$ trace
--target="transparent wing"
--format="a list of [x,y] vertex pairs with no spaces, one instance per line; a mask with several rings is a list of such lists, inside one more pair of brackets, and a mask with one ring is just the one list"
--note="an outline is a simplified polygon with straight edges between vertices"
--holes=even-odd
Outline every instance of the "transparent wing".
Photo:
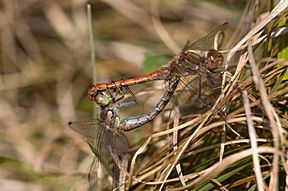
[[88,121],[72,122],[69,122],[68,124],[71,129],[78,133],[87,141],[89,145],[96,147],[97,143],[97,134],[99,131],[100,121],[97,119],[93,119]]
[[124,170],[127,171],[127,167],[128,159],[127,155],[128,153],[128,143],[126,138],[123,133],[116,129],[117,128],[110,127],[96,119],[94,120],[78,122],[68,122],[71,129],[78,133],[82,135],[89,145],[93,153],[94,153],[98,160],[94,161],[91,167],[89,175],[89,181],[91,186],[95,185],[97,177],[97,173],[99,165],[99,162],[103,165],[106,171],[113,179],[113,187],[118,187],[120,173]]
[[214,38],[217,33],[221,31],[223,31],[227,28],[228,24],[228,22],[225,22],[225,23],[217,27],[208,34],[205,36],[191,43],[188,41],[184,47],[183,51],[184,50],[192,49],[197,50],[205,50],[205,51],[209,49],[209,48],[213,48]]
[[102,144],[106,145],[110,153],[109,154],[111,157],[113,161],[112,169],[113,173],[112,175],[113,179],[113,186],[114,188],[118,186],[119,184],[121,173],[124,173],[124,176],[127,171],[128,165],[128,143],[126,138],[123,133],[117,130],[118,129],[109,128],[105,128],[103,129],[105,136],[100,137]]
[[94,119],[93,120],[77,122],[69,122],[69,124],[70,128],[81,135],[88,144],[90,147],[96,158],[94,159],[92,164],[90,170],[88,178],[90,185],[90,186],[94,186],[96,182],[97,177],[97,173],[99,166],[99,162],[104,166],[105,170],[103,177],[107,173],[112,176],[113,174],[110,167],[109,166],[111,159],[108,149],[103,141],[103,137],[105,137],[105,133],[108,131],[105,131],[104,124],[99,121],[100,120]]

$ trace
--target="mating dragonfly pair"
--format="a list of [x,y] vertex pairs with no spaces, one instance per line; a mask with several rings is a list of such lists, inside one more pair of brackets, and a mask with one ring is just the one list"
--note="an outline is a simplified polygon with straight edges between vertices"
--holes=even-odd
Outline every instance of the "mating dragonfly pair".
[[[219,32],[219,27],[205,37],[191,44],[188,42],[180,54],[176,56],[166,65],[147,75],[136,78],[116,81],[105,83],[99,83],[88,88],[88,98],[96,103],[100,108],[98,121],[80,122],[69,122],[71,128],[82,135],[86,140],[97,158],[112,176],[113,180],[113,187],[124,185],[127,172],[128,161],[127,158],[128,143],[123,134],[123,131],[128,131],[140,127],[154,119],[166,106],[172,97],[179,83],[182,83],[186,86],[191,83],[186,79],[189,76],[196,76],[198,80],[198,94],[200,95],[201,78],[204,77],[209,85],[213,85],[212,76],[223,63],[224,59],[223,55],[218,51],[214,49],[210,49],[207,51],[196,52],[191,49],[195,44],[212,39]],[[154,108],[146,114],[120,119],[118,108],[121,107],[121,100],[125,97],[121,89],[137,84],[156,80],[163,80],[165,84],[165,92]],[[107,157],[112,159],[114,164],[111,171]],[[90,183],[95,183],[94,178],[90,178]],[[221,29],[226,26],[226,23],[220,27]],[[96,166],[93,166],[95,171]]]

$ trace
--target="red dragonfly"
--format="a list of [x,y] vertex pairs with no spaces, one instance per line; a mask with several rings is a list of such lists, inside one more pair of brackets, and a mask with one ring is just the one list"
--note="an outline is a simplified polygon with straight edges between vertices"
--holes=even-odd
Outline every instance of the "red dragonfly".
[[218,33],[220,29],[226,28],[227,23],[225,23],[210,33],[205,37],[191,44],[189,42],[185,45],[184,49],[169,62],[167,66],[164,66],[149,74],[140,77],[129,79],[109,82],[107,83],[98,83],[95,85],[89,87],[88,92],[88,98],[96,103],[101,105],[103,101],[107,103],[111,101],[101,99],[103,98],[98,96],[109,90],[122,89],[122,88],[137,84],[155,80],[165,80],[166,84],[167,84],[165,93],[156,105],[151,111],[146,114],[133,117],[124,118],[120,123],[118,128],[124,131],[128,131],[141,126],[149,122],[157,116],[166,106],[168,102],[169,102],[175,91],[179,82],[184,82],[185,86],[189,86],[191,82],[187,82],[186,76],[197,76],[198,80],[198,93],[200,98],[201,90],[201,77],[204,76],[207,80],[208,84],[212,86],[213,84],[212,78],[212,74],[223,64],[224,60],[223,54],[214,49],[210,49],[207,51],[202,51],[196,52],[190,49],[202,41],[206,41],[214,36]]

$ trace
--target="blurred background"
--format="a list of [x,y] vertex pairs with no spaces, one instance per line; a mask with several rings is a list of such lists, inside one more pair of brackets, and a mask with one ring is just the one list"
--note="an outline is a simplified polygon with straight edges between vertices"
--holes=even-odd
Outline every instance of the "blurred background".
[[[165,64],[166,60],[154,55],[168,55],[172,57],[189,40],[193,41],[207,34],[213,29],[227,21],[229,22],[226,39],[230,40],[231,34],[240,22],[244,23],[242,29],[244,35],[246,26],[257,19],[252,17],[242,18],[248,5],[246,0],[219,0],[215,1],[207,0],[198,1],[186,0],[170,0],[160,1],[157,8],[161,23],[175,43],[170,43],[169,39],[159,25],[153,21],[153,1],[141,0],[98,0],[92,1],[78,0],[62,1],[48,0],[44,1],[36,0],[1,0],[0,5],[0,140],[0,188],[7,191],[36,190],[84,190],[88,187],[87,176],[93,155],[88,146],[82,138],[71,130],[67,124],[71,120],[77,121],[91,119],[93,111],[94,104],[86,98],[88,85],[93,84],[93,70],[90,60],[90,49],[86,6],[89,2],[92,7],[92,24],[95,38],[96,74],[96,82],[103,82],[134,77],[148,73],[160,63]],[[128,133],[129,142],[133,142],[142,135],[148,136],[152,130],[143,128]],[[260,13],[264,5],[260,4],[254,11]],[[240,32],[237,36],[233,36],[236,42],[241,36]]]

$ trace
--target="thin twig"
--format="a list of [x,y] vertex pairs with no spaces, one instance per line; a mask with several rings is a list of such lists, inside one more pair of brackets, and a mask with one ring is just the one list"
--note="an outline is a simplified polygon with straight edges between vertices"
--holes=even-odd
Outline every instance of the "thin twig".
[[264,187],[262,179],[263,179],[261,172],[260,161],[259,163],[256,136],[256,132],[254,128],[251,113],[250,106],[248,98],[248,94],[246,90],[243,90],[242,93],[243,103],[245,110],[247,122],[248,130],[251,143],[251,148],[253,152],[252,152],[254,168],[255,173],[257,182],[257,189],[260,191],[264,191]]

